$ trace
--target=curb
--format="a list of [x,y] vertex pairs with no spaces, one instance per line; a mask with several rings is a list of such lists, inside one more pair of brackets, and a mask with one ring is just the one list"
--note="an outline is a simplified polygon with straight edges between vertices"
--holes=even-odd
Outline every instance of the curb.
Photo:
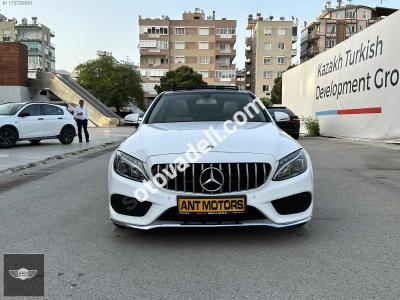
[[46,164],[47,162],[66,159],[78,156],[83,153],[95,153],[99,151],[114,147],[120,144],[123,140],[120,141],[108,142],[96,146],[90,147],[80,150],[65,153],[56,155],[50,156],[44,159],[17,166],[2,170],[0,170],[0,176],[7,175],[20,171],[35,167],[42,164]]

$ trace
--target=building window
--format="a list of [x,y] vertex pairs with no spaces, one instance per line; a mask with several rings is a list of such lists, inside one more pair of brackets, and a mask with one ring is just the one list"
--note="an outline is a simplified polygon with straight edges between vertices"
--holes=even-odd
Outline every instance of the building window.
[[351,11],[347,11],[346,14],[346,19],[353,19],[355,14],[355,12]]
[[284,50],[285,48],[285,43],[283,42],[278,42],[278,49]]
[[175,34],[178,35],[185,35],[185,28],[175,28]]
[[167,35],[168,33],[168,28],[166,27],[149,27],[141,26],[140,29],[140,33],[143,34],[147,34],[151,35],[152,34],[156,34]]
[[209,58],[205,56],[205,57],[200,56],[198,60],[199,64],[208,64],[209,62]]
[[185,49],[185,42],[175,42],[175,49]]
[[264,56],[263,61],[264,65],[271,64],[271,56]]
[[277,74],[277,76],[278,78],[282,77],[283,72],[282,71],[278,71]]
[[264,71],[264,78],[267,79],[271,79],[272,77],[272,72],[270,71]]
[[287,29],[285,28],[278,28],[278,35],[281,36],[286,36],[287,34]]
[[217,27],[216,30],[216,34],[219,35],[229,35],[227,34],[231,35],[236,33],[235,28],[236,27]]
[[271,28],[264,28],[264,35],[269,36],[271,36],[273,31],[273,29]]
[[280,56],[278,57],[277,58],[277,63],[280,64],[285,64],[285,57],[284,56]]
[[209,28],[199,28],[199,35],[201,35],[208,36],[209,34]]
[[160,61],[161,64],[167,64],[168,63],[168,59],[166,58],[161,58]]
[[140,69],[140,72],[142,76],[147,77],[160,77],[165,76],[165,75],[168,70],[158,69]]
[[272,46],[271,42],[265,42],[264,45],[264,50],[271,50]]
[[203,79],[208,78],[209,78],[209,71],[198,71],[199,74],[201,74]]
[[159,49],[168,49],[168,42],[164,41],[157,41],[156,47]]
[[199,42],[199,49],[201,49],[208,50],[209,48],[209,43],[207,42]]
[[263,91],[265,92],[269,92],[270,90],[270,86],[268,85],[263,85]]
[[183,56],[176,56],[175,59],[175,64],[184,64],[185,62],[185,57]]
[[154,58],[152,57],[147,57],[146,61],[147,59],[147,64],[152,65],[154,64]]
[[335,40],[333,39],[326,39],[326,48],[331,48],[335,46]]
[[235,70],[216,70],[216,78],[219,79],[231,79],[235,78]]
[[328,34],[332,34],[336,33],[336,25],[334,24],[328,24],[327,27],[327,32]]
[[223,50],[221,51],[226,50],[226,44],[218,44],[218,50]]

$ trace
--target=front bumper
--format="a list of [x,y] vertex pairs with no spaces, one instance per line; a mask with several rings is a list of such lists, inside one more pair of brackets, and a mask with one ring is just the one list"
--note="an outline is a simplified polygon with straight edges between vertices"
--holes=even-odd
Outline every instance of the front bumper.
[[[142,229],[150,229],[162,227],[223,227],[246,226],[267,226],[279,228],[297,225],[308,221],[312,218],[313,204],[313,173],[310,159],[306,153],[308,162],[308,169],[303,173],[295,177],[281,181],[272,181],[271,178],[275,171],[277,166],[272,166],[271,172],[266,183],[260,187],[256,189],[234,193],[228,193],[218,194],[218,196],[227,196],[246,195],[247,201],[247,205],[257,209],[265,218],[260,219],[217,222],[210,222],[163,220],[158,219],[170,208],[176,207],[177,203],[177,196],[199,196],[199,194],[176,192],[171,190],[155,188],[156,192],[150,194],[148,201],[152,203],[146,214],[138,217],[117,213],[112,207],[109,202],[110,218],[116,224],[128,227]],[[272,201],[302,193],[307,193],[311,195],[311,203],[306,210],[298,213],[288,214],[279,214],[272,204]],[[108,183],[109,189],[109,200],[113,194],[116,194],[134,198],[135,189],[143,187],[142,183],[133,181],[120,176],[114,172],[112,165],[110,162]]]

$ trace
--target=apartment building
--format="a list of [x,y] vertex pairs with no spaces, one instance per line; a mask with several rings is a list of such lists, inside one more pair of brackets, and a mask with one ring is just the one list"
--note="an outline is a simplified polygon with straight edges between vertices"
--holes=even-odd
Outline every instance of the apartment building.
[[383,18],[397,11],[397,9],[378,7],[374,8],[362,5],[354,5],[352,1],[348,1],[344,4],[342,0],[338,0],[333,8],[330,0],[325,2],[325,6],[320,16],[316,18],[313,22],[305,26],[301,33],[301,42],[300,61],[304,62],[322,52],[333,47],[344,40],[381,20]]
[[55,46],[52,42],[52,38],[56,37],[55,34],[51,29],[44,25],[37,22],[37,18],[32,16],[32,22],[29,24],[26,18],[22,18],[22,23],[15,26],[18,31],[17,40],[28,47],[28,77],[35,77],[38,70],[46,72],[55,72]]
[[17,37],[17,32],[15,28],[16,20],[14,19],[9,19],[5,16],[1,14],[0,15],[0,42],[15,42]]
[[275,78],[281,77],[283,72],[292,64],[292,59],[296,54],[296,50],[293,45],[297,40],[297,19],[293,19],[289,21],[282,17],[276,20],[271,16],[264,19],[259,12],[254,19],[250,13],[248,20],[246,38],[246,89],[251,90],[258,97],[270,97]]
[[204,11],[197,9],[193,12],[184,12],[181,20],[172,20],[167,16],[155,19],[139,17],[140,39],[140,70],[142,77],[145,96],[151,99],[157,96],[153,86],[160,83],[160,79],[167,71],[176,69],[181,66],[185,65],[190,67],[203,76],[203,80],[212,85],[235,85],[235,71],[236,67],[233,61],[236,55],[235,45],[236,39],[236,20],[220,19],[215,19],[215,13],[206,17]]

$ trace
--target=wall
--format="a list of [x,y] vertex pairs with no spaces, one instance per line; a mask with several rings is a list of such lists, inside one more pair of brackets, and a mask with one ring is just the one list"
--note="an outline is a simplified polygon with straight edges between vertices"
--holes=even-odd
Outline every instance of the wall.
[[28,87],[18,86],[0,86],[0,104],[7,102],[18,102],[33,101],[37,101],[39,96],[37,92],[29,90]]
[[[400,41],[397,37],[400,26],[400,11],[399,11],[341,43],[335,47],[321,54],[301,65],[284,73],[283,78],[283,104],[293,109],[299,116],[317,116],[320,123],[321,135],[341,137],[375,139],[389,139],[400,138]],[[356,63],[349,64],[356,56]]]
[[28,54],[27,47],[21,43],[9,42],[4,43],[0,43],[0,86],[27,86],[28,84],[27,80],[28,62]]

